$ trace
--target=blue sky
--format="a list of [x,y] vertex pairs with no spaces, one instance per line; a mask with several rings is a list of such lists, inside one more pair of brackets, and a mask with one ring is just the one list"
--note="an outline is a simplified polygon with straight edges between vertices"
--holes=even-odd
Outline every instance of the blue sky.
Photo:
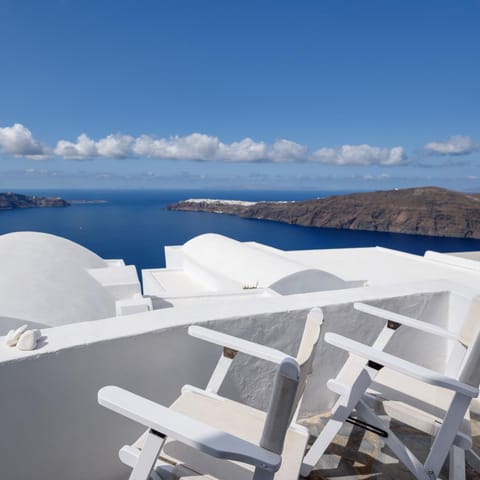
[[266,188],[359,190],[428,185],[480,191],[480,0],[318,0],[304,1],[96,0],[1,0],[0,11],[0,189],[89,187],[126,188]]

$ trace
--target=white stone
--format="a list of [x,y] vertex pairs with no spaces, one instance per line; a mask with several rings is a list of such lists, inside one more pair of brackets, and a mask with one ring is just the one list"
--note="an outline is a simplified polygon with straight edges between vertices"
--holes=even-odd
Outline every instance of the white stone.
[[17,344],[17,349],[24,351],[35,350],[37,343],[37,341],[40,337],[40,330],[26,330],[20,337]]
[[17,345],[18,342],[22,334],[27,330],[28,326],[25,324],[15,330],[10,330],[7,334],[5,338],[5,341],[6,345],[13,347],[13,346]]

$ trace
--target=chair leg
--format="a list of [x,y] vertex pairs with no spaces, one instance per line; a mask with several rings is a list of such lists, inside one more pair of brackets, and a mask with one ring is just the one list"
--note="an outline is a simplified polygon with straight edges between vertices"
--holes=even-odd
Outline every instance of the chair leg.
[[391,429],[386,426],[368,406],[365,402],[360,401],[357,406],[357,412],[362,419],[374,426],[387,432],[388,436],[384,440],[386,444],[394,453],[401,463],[405,465],[415,477],[418,480],[431,480],[434,478],[425,471],[424,467],[421,463],[397,436],[393,433]]
[[346,390],[345,394],[341,395],[332,409],[332,415],[304,458],[301,469],[301,475],[307,477],[315,467],[326,450],[340,430],[342,426],[364,394],[370,385],[377,372],[373,369],[369,367],[365,367],[354,382],[350,389]]
[[302,463],[301,470],[301,475],[305,477],[309,476],[311,472],[317,465],[321,457],[334,439],[343,425],[344,420],[338,420],[331,417],[309,450]]
[[465,480],[466,476],[465,469],[465,451],[457,446],[452,446],[450,450],[449,457],[449,480]]
[[165,436],[152,430],[149,430],[147,436],[144,446],[136,464],[131,473],[129,480],[148,480],[161,449],[166,439]]
[[454,397],[450,405],[448,412],[443,420],[441,428],[439,432],[436,436],[432,447],[428,455],[424,465],[426,471],[431,473],[433,477],[437,477],[453,444],[454,439],[470,403],[471,399],[468,397],[459,393],[455,393]]

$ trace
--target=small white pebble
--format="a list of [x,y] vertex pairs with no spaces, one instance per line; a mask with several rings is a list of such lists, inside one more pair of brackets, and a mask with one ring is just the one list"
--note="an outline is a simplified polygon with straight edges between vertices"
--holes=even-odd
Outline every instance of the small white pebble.
[[19,339],[23,333],[27,330],[28,326],[25,324],[15,330],[10,330],[7,334],[5,340],[6,345],[13,347],[13,346],[17,345]]
[[17,341],[14,336],[15,332],[15,331],[10,329],[5,338],[5,344],[8,346],[12,347],[16,345]]
[[40,332],[37,330],[28,330],[23,333],[18,341],[17,346],[18,349],[24,351],[34,350],[36,347],[37,341],[40,336]]

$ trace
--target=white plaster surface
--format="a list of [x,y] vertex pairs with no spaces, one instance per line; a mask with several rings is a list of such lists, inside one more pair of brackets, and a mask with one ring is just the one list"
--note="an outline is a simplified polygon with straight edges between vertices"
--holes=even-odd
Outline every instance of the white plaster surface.
[[447,279],[468,286],[474,287],[479,284],[479,273],[456,265],[443,264],[423,257],[380,247],[364,248],[316,250],[294,251],[283,252],[287,257],[310,265],[317,268],[322,268],[346,280],[366,279],[369,285],[390,285],[398,283]]
[[[161,299],[152,299],[171,307],[115,318],[115,298],[101,282],[89,273],[93,269],[122,268],[124,263],[106,262],[88,250],[58,237],[31,233],[0,236],[0,260],[7,275],[0,275],[0,323],[13,329],[19,320],[33,328],[40,327],[42,336],[35,351],[23,351],[0,344],[0,479],[59,478],[112,480],[129,476],[117,456],[118,449],[138,436],[142,430],[132,423],[100,407],[96,399],[98,389],[109,384],[121,386],[166,405],[172,402],[186,382],[204,388],[220,352],[219,348],[187,336],[187,325],[198,323],[295,354],[309,308],[320,306],[325,314],[322,333],[335,332],[363,342],[371,342],[384,323],[353,310],[353,302],[363,301],[455,330],[459,328],[471,298],[480,291],[479,273],[471,269],[380,248],[284,252],[254,243],[241,244],[214,237],[191,243],[185,255],[181,248],[169,249],[173,269],[182,270],[187,265],[198,294],[192,295],[192,284],[185,286],[187,294],[170,303]],[[271,366],[238,354],[222,391],[226,395],[258,407],[265,407],[270,392]],[[345,281],[367,280],[367,286],[351,284],[351,288],[276,296],[269,288],[244,290],[241,285],[257,282],[252,273],[254,268],[261,270],[261,281],[268,285],[309,268],[327,272]],[[301,416],[322,413],[335,399],[325,386],[326,380],[334,376],[345,360],[345,353],[320,341],[311,379],[306,391]],[[388,348],[390,352],[432,368],[443,369],[451,347],[442,340],[415,334],[408,329],[402,329]],[[172,276],[163,291],[181,289],[182,276]],[[224,249],[225,257],[213,258],[211,245]]]
[[235,280],[244,286],[252,286],[267,287],[284,277],[305,269],[304,266],[277,254],[256,248],[255,244],[245,244],[217,234],[205,234],[188,241],[182,248],[183,253],[197,262],[224,276]]
[[[358,340],[369,341],[381,327],[381,322],[365,318],[352,307],[354,301],[366,301],[445,326],[449,321],[448,303],[451,296],[469,296],[472,290],[447,282],[426,282],[388,287],[364,288],[269,298],[249,297],[232,304],[230,300],[200,299],[178,307],[129,316],[61,326],[48,330],[47,341],[34,352],[22,352],[0,347],[0,383],[8,386],[0,397],[0,468],[4,478],[67,478],[77,480],[86,478],[109,479],[122,478],[126,471],[117,457],[118,448],[137,437],[141,430],[132,423],[98,406],[95,395],[101,386],[112,384],[126,388],[166,405],[174,400],[185,383],[204,387],[220,353],[219,348],[189,337],[186,331],[188,324],[197,323],[284,350],[288,353],[295,353],[308,309],[320,305],[326,313],[322,335],[329,331],[345,334]],[[229,378],[222,390],[226,395],[256,406],[265,407],[271,383],[270,367],[264,363],[238,355]],[[320,412],[333,400],[325,387],[325,380],[333,376],[343,363],[344,353],[325,346],[320,340],[311,383],[307,389],[302,415]],[[447,347],[441,343],[432,344],[428,354],[407,331],[390,350],[406,357],[416,357],[427,365],[444,361]],[[35,412],[26,417],[25,412]]]
[[442,264],[445,264],[454,267],[458,267],[464,269],[472,270],[480,273],[480,257],[478,257],[478,252],[469,252],[465,253],[453,254],[442,253],[431,251],[427,251],[424,256],[428,260]]
[[140,295],[127,299],[119,300],[116,301],[116,316],[131,315],[131,314],[147,312],[153,309],[152,304],[151,298],[145,298]]
[[307,264],[290,259],[282,251],[252,242],[243,243],[218,234],[205,234],[194,238],[182,246],[166,247],[166,268],[146,270],[142,271],[143,277],[144,293],[168,299],[204,295],[210,292],[214,294],[229,294],[256,289],[271,289],[271,294],[287,295],[317,291],[333,290],[363,285],[363,280],[347,281],[322,269],[312,268]]
[[480,261],[480,252],[478,251],[468,251],[466,252],[452,252],[447,254],[449,255],[464,258],[476,261]]
[[[10,329],[26,323],[32,326],[52,326],[115,316],[115,301],[120,298],[126,298],[140,292],[139,282],[133,267],[126,267],[120,264],[115,265],[109,264],[97,255],[83,247],[63,238],[38,232],[19,232],[0,236],[0,334],[4,334]],[[90,274],[95,271],[103,272],[102,278],[97,280]],[[104,286],[101,281],[109,285]]]

